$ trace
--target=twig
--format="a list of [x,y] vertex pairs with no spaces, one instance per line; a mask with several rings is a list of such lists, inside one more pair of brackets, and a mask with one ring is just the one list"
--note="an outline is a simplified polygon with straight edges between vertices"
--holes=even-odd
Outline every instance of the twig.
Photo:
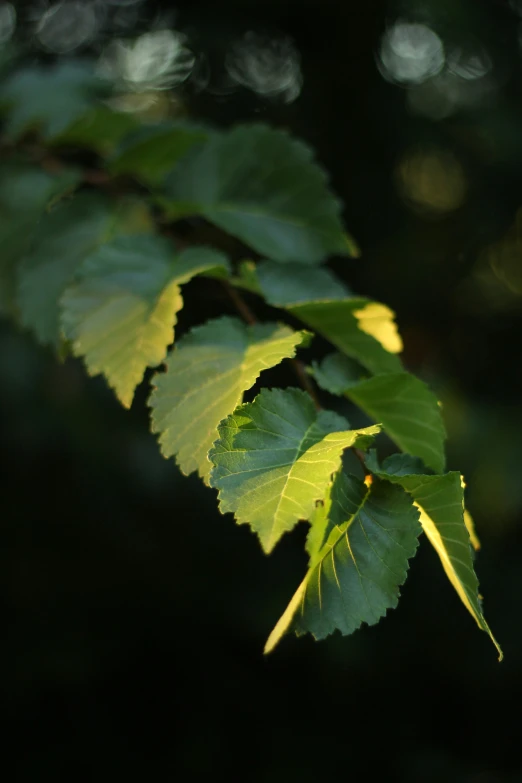
[[236,308],[245,321],[250,325],[256,325],[258,322],[254,314],[250,309],[239,293],[231,284],[226,281],[222,282],[228,294],[232,300]]
[[322,407],[319,401],[314,385],[306,371],[303,362],[295,358],[291,360],[295,373],[298,378],[303,389],[308,392],[315,406],[316,410],[321,411]]

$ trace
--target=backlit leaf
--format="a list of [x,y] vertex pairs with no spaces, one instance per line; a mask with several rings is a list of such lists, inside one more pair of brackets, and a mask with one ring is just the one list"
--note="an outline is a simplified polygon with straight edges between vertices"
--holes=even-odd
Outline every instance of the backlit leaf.
[[175,456],[183,473],[188,474],[196,471],[207,481],[212,466],[207,455],[217,436],[217,425],[235,409],[242,399],[244,392],[252,386],[261,372],[280,363],[283,359],[293,357],[297,346],[309,338],[302,332],[295,332],[288,327],[272,323],[248,326],[236,318],[222,317],[195,328],[178,342],[168,358],[166,372],[155,374],[153,381],[156,388],[149,401],[152,411],[152,431],[160,434],[159,440],[162,453],[165,457]]
[[183,303],[179,286],[194,276],[218,266],[227,267],[228,262],[222,254],[211,249],[194,247],[177,254],[173,244],[165,238],[153,235],[139,235],[118,237],[100,247],[85,259],[78,271],[77,282],[67,289],[62,299],[63,312],[62,323],[65,335],[72,343],[74,355],[83,356],[90,375],[103,374],[124,406],[130,407],[136,386],[141,382],[146,368],[156,366],[165,359],[167,347],[174,341],[174,326]]
[[219,426],[219,438],[208,455],[215,466],[211,474],[210,484],[219,490],[220,509],[222,513],[233,512],[239,524],[248,523],[258,535],[265,551],[270,552],[284,532],[291,530],[299,520],[309,520],[316,504],[324,498],[333,473],[339,469],[343,451],[348,447],[366,448],[380,430],[377,426],[352,431],[344,418],[331,411],[317,411],[309,395],[298,389],[264,389],[252,402],[240,406]]
[[379,338],[383,337],[382,322],[373,335],[368,330],[368,321],[365,317],[366,308],[372,303],[367,300],[359,298],[346,298],[337,300],[311,301],[287,306],[288,311],[327,339],[343,353],[359,362],[373,374],[401,371],[402,367],[400,359],[388,349],[392,343],[390,335],[396,333],[392,319],[393,313],[389,311],[388,332],[384,331],[386,336],[384,344]]
[[458,472],[452,472],[442,475],[407,474],[408,469],[412,467],[409,458],[397,454],[385,461],[381,469],[373,452],[366,460],[367,467],[377,475],[401,486],[410,493],[420,511],[420,520],[425,533],[439,556],[447,576],[464,604],[481,629],[488,633],[502,659],[502,652],[491,631],[484,617],[478,592],[478,581],[474,571],[470,543],[470,537],[463,516],[464,504],[461,477]]

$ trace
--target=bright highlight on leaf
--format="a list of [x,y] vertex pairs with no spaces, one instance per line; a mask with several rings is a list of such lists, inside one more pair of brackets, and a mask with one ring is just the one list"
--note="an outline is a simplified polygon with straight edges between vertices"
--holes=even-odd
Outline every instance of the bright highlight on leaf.
[[[327,339],[343,353],[359,362],[370,372],[375,374],[401,371],[402,366],[399,358],[393,353],[373,334],[368,333],[368,329],[361,329],[361,322],[357,316],[369,304],[368,300],[357,298],[347,298],[336,300],[314,301],[287,306],[288,311]],[[367,322],[361,321],[367,327]]]
[[395,315],[391,309],[381,303],[371,302],[359,310],[354,311],[354,315],[358,322],[359,329],[373,337],[388,351],[392,353],[400,353],[403,349],[403,344],[394,319]]
[[[480,541],[476,532],[475,527],[474,521],[471,515],[467,509],[466,509],[464,500],[463,498],[464,518],[464,522],[468,531],[470,537],[470,541],[473,548],[476,551],[480,550],[481,546]],[[464,494],[466,487],[466,483],[463,476],[461,474],[461,486]]]
[[386,460],[381,469],[373,452],[367,459],[367,466],[377,475],[401,486],[410,493],[420,511],[420,519],[423,529],[440,558],[441,562],[448,577],[462,601],[480,628],[488,634],[499,652],[499,660],[503,657],[501,649],[495,639],[483,615],[478,592],[478,581],[473,568],[469,534],[464,521],[463,512],[463,492],[460,473],[452,472],[443,475],[435,476],[408,473],[411,463],[408,458],[401,455],[394,455]]
[[303,143],[292,138],[284,132],[261,125],[237,127],[225,133],[214,133],[203,147],[192,152],[177,165],[175,171],[165,184],[166,196],[162,201],[169,214],[175,217],[200,214],[216,225],[244,242],[259,253],[276,261],[312,264],[322,261],[331,254],[347,255],[351,251],[340,218],[340,205],[328,188],[326,174],[313,159],[312,151]]
[[62,324],[65,335],[72,343],[74,355],[84,357],[90,375],[104,374],[109,384],[125,407],[130,407],[136,386],[141,382],[146,368],[157,366],[165,359],[167,348],[174,340],[174,326],[183,303],[179,286],[197,275],[217,267],[228,268],[228,261],[220,252],[204,247],[194,247],[177,254],[172,243],[162,237],[151,235],[119,237],[103,245],[84,260],[78,272],[78,281],[67,289],[62,300]]
[[444,444],[446,435],[437,398],[421,380],[406,372],[377,375],[367,379],[354,380],[352,366],[349,359],[339,354],[331,354],[325,358],[315,370],[314,374],[320,386],[335,394],[344,394],[376,421],[381,422],[386,432],[402,450],[422,459],[427,466],[438,472],[443,471],[445,463]]
[[316,537],[316,548],[312,551],[309,570],[286,610],[270,635],[265,647],[265,653],[271,652],[286,632],[293,630],[299,635],[309,632],[317,639],[322,639],[337,630],[346,635],[352,633],[364,623],[371,625],[377,623],[387,610],[397,606],[400,587],[406,579],[409,559],[415,554],[420,527],[418,521],[418,513],[407,494],[401,489],[379,480],[372,482],[369,488],[355,477],[339,472],[330,488],[323,508],[318,509],[312,521],[311,534],[317,526],[321,535]]
[[242,399],[243,393],[252,386],[261,372],[280,363],[285,358],[291,358],[300,344],[308,341],[308,335],[278,324],[268,323],[262,325],[246,326],[236,318],[222,317],[195,328],[178,342],[168,358],[166,372],[154,375],[155,389],[150,398],[152,413],[152,431],[160,434],[159,443],[164,457],[174,456],[183,473],[189,474],[195,471],[207,481],[212,466],[207,455],[218,435],[217,430],[218,424],[235,409]]
[[244,268],[243,275],[246,281],[245,288],[261,293],[269,304],[283,308],[321,334],[347,356],[357,360],[372,373],[396,372],[402,369],[401,361],[394,354],[402,350],[402,342],[398,334],[393,312],[384,305],[358,297],[350,297],[348,288],[327,269],[320,267],[308,269],[294,263],[282,268],[276,263],[264,261]]
[[220,509],[222,513],[233,512],[239,525],[247,522],[258,535],[265,552],[270,552],[283,534],[293,528],[298,521],[310,519],[317,502],[324,499],[331,477],[339,468],[343,451],[348,447],[366,448],[380,430],[378,426],[352,431],[344,418],[330,411],[317,411],[307,393],[297,389],[261,390],[255,401],[241,406],[219,426],[219,439],[208,455],[215,466],[211,473],[210,484],[219,490]]

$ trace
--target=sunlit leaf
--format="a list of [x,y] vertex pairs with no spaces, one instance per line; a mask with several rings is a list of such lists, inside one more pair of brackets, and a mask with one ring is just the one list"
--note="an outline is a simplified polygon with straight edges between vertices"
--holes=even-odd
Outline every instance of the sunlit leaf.
[[329,190],[325,173],[313,160],[312,151],[304,144],[293,139],[284,132],[259,125],[237,127],[225,133],[214,133],[203,146],[190,153],[178,164],[174,173],[166,181],[166,198],[162,201],[169,214],[175,217],[199,214],[245,243],[262,255],[277,261],[311,264],[319,262],[332,253],[346,255],[351,251],[340,220],[340,206]]
[[354,379],[352,365],[349,359],[339,354],[330,354],[315,369],[315,378],[323,388],[335,394],[343,394],[355,403],[373,419],[382,423],[384,429],[402,450],[422,459],[427,466],[438,472],[443,471],[445,462],[444,445],[446,434],[437,398],[421,380],[406,372],[383,374],[360,380]]
[[357,298],[346,298],[337,300],[311,301],[287,306],[288,311],[327,339],[343,353],[359,362],[369,371],[376,374],[401,371],[402,367],[400,360],[395,354],[390,352],[374,335],[369,334],[367,330],[362,330],[357,315],[369,304],[368,300]]
[[195,328],[178,342],[168,358],[166,372],[155,374],[153,381],[156,388],[150,399],[152,411],[152,431],[160,434],[159,440],[162,453],[165,457],[175,456],[183,473],[188,474],[197,471],[207,481],[212,466],[207,456],[210,448],[217,437],[217,425],[235,409],[242,399],[243,393],[252,386],[261,372],[280,363],[283,359],[293,357],[297,346],[309,338],[302,332],[295,332],[286,326],[268,323],[261,325],[247,326],[236,318],[222,317]]
[[420,529],[417,512],[410,497],[401,489],[379,480],[373,481],[369,488],[361,481],[340,471],[330,488],[323,508],[318,509],[312,521],[311,533],[318,523],[321,533],[311,554],[309,570],[286,610],[270,635],[264,651],[269,654],[287,631],[295,631],[298,635],[309,632],[317,639],[322,639],[338,629],[344,635],[350,634],[364,623],[371,625],[377,623],[387,610],[397,606],[400,587],[406,579],[409,559],[415,555]]
[[380,303],[370,302],[359,310],[353,311],[358,322],[358,326],[360,330],[373,337],[388,351],[392,353],[400,353],[403,349],[403,344],[394,320],[395,315],[391,309]]
[[219,490],[220,509],[222,513],[233,512],[239,525],[247,522],[258,535],[265,551],[270,552],[284,532],[291,530],[299,520],[309,520],[317,502],[323,500],[332,474],[339,469],[343,451],[350,447],[366,448],[380,430],[376,426],[352,431],[344,418],[331,411],[317,411],[309,395],[298,389],[264,389],[253,402],[241,406],[219,426],[219,439],[209,453],[209,458],[215,466],[211,474],[210,484]]
[[[481,547],[480,541],[476,532],[475,527],[474,521],[471,515],[464,505],[464,522],[468,531],[470,538],[471,544],[475,551],[478,551]],[[465,491],[466,487],[466,483],[463,476],[461,476],[461,484],[463,492]]]
[[409,458],[402,455],[395,455],[384,462],[381,469],[374,453],[367,456],[366,464],[373,473],[391,482],[398,484],[411,494],[420,511],[420,519],[423,529],[439,556],[447,576],[464,604],[481,629],[488,633],[502,659],[502,652],[491,631],[483,615],[478,592],[478,581],[474,571],[470,543],[470,538],[463,516],[464,503],[461,477],[458,472],[452,472],[442,475],[427,475],[408,473],[412,466]]
[[77,282],[67,289],[62,299],[62,324],[66,338],[71,341],[74,355],[83,356],[90,375],[103,374],[124,406],[130,407],[136,386],[141,382],[146,368],[156,366],[165,359],[167,347],[174,341],[174,326],[183,303],[179,286],[196,275],[218,266],[227,267],[228,262],[223,255],[213,249],[193,247],[177,254],[173,244],[165,238],[152,235],[118,237],[103,245],[85,259],[78,271]]

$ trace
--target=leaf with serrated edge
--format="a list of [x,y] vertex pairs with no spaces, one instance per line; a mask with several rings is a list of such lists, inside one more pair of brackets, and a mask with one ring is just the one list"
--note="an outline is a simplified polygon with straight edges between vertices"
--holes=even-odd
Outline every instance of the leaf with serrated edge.
[[373,419],[380,422],[387,433],[402,450],[422,459],[427,466],[438,472],[443,471],[445,463],[444,444],[446,435],[439,404],[435,395],[421,380],[406,372],[377,375],[367,379],[354,380],[352,366],[350,360],[339,354],[332,354],[324,358],[314,374],[320,386],[333,393],[343,393]]
[[345,234],[340,217],[340,205],[329,190],[326,174],[313,160],[312,151],[305,144],[290,137],[286,132],[261,125],[237,126],[226,133],[213,133],[201,148],[191,152],[177,164],[175,171],[165,182],[165,195],[160,202],[174,218],[199,213],[225,231],[240,239],[260,254],[277,261],[310,264],[318,263],[331,254],[350,255],[351,246]]
[[206,482],[212,466],[208,459],[208,452],[216,438],[218,424],[235,409],[242,400],[243,393],[252,386],[262,371],[278,364],[284,359],[295,356],[296,347],[310,339],[306,332],[296,332],[280,324],[269,323],[246,326],[238,318],[220,317],[195,328],[178,342],[168,358],[166,372],[157,374],[153,378],[154,389],[149,402],[152,409],[152,431],[160,434],[159,441],[163,457],[175,456],[182,472],[188,475],[196,470]]
[[238,524],[248,523],[258,535],[264,550],[270,552],[284,532],[290,531],[299,520],[308,520],[314,511],[316,502],[323,499],[332,476],[339,468],[343,451],[350,447],[366,448],[380,430],[378,426],[352,431],[344,418],[331,411],[317,411],[309,395],[300,389],[261,390],[254,402],[241,405],[219,427],[219,437],[208,455],[214,466],[209,484],[218,489],[221,513],[234,512]]
[[299,587],[286,610],[270,635],[265,647],[265,653],[270,653],[286,632],[293,630],[299,635],[309,632],[317,639],[322,639],[338,629],[344,636],[350,634],[364,623],[371,625],[377,623],[387,610],[397,606],[400,587],[406,579],[409,559],[415,555],[420,529],[418,513],[407,494],[401,489],[379,480],[373,481],[369,488],[361,481],[340,471],[336,476],[321,511],[321,521],[327,525],[322,532],[324,543],[312,554],[308,573]]
[[411,494],[421,513],[420,520],[425,533],[439,556],[447,576],[464,604],[481,629],[489,635],[499,653],[499,661],[503,656],[502,651],[495,639],[483,615],[478,592],[478,581],[473,568],[469,534],[464,521],[463,512],[463,491],[460,474],[456,472],[438,475],[407,474],[410,464],[408,456],[394,455],[386,460],[380,468],[374,452],[367,457],[366,463],[369,469],[376,475],[391,482],[398,484]]
[[167,348],[174,340],[174,327],[183,302],[179,286],[197,275],[219,266],[228,268],[228,261],[220,252],[204,247],[193,247],[178,253],[171,241],[155,235],[120,236],[103,245],[85,259],[78,272],[77,281],[67,289],[62,299],[62,325],[66,338],[72,342],[73,352],[76,356],[83,356],[90,375],[103,374],[124,406],[130,408],[136,386],[141,382],[146,368],[157,366],[165,359]]

